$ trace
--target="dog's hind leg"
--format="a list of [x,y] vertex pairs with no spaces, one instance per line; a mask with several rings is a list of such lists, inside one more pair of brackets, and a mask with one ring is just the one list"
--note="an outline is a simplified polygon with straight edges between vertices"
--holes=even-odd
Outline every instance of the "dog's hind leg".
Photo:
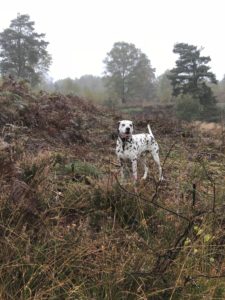
[[147,177],[149,168],[147,167],[146,163],[146,159],[144,156],[143,159],[141,161],[144,168],[144,174],[142,178],[144,181]]
[[154,149],[153,151],[152,149],[152,154],[153,158],[156,163],[158,167],[159,173],[159,179],[160,181],[164,179],[162,173],[162,169],[159,156],[158,151],[158,149]]

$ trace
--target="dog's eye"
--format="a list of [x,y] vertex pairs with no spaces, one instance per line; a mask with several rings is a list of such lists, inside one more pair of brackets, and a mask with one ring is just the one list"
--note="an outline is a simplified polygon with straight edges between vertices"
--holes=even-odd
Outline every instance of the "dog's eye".
[[123,128],[125,125],[126,124],[122,124]]
[[133,127],[133,124],[130,124],[130,127]]

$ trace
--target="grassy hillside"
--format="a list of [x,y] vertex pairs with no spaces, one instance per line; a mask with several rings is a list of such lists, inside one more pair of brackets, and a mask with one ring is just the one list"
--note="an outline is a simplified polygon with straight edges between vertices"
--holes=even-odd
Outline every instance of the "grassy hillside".
[[197,124],[188,125],[177,121],[170,114],[152,114],[150,110],[132,116],[136,125],[136,132],[146,131],[146,125],[149,121],[160,146],[165,179],[161,184],[157,182],[157,168],[149,157],[150,175],[146,181],[137,183],[137,193],[129,179],[123,186],[119,181],[119,170],[114,152],[117,120],[128,116],[103,109],[77,97],[43,93],[33,94],[25,84],[7,80],[0,89],[0,127],[1,131],[0,148],[0,233],[1,237],[0,270],[0,299],[113,299],[225,299],[225,271],[224,254],[225,236],[224,229],[225,167],[223,127],[216,127],[216,136],[209,128],[198,130]]

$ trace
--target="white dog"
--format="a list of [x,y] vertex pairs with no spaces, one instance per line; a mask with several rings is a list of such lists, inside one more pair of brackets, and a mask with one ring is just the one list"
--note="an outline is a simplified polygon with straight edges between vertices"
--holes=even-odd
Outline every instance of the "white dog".
[[124,161],[129,160],[132,162],[132,169],[134,180],[137,181],[137,162],[140,158],[143,163],[144,167],[144,174],[142,178],[145,179],[147,178],[148,170],[146,163],[146,157],[145,157],[148,152],[152,153],[153,158],[157,165],[159,170],[159,180],[163,180],[162,171],[159,156],[159,147],[153,135],[149,125],[147,126],[149,133],[137,134],[133,134],[133,122],[128,120],[123,120],[119,122],[118,129],[118,137],[117,141],[116,152],[121,168],[121,178],[124,179]]

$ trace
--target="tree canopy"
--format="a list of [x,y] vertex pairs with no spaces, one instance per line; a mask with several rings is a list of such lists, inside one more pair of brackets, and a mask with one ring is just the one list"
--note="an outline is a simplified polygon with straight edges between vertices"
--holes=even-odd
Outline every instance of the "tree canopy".
[[105,93],[105,89],[102,78],[100,77],[95,76],[91,75],[85,75],[83,76],[82,76],[78,79],[64,78],[66,79],[57,80],[54,84],[55,90],[64,94],[75,94],[81,97],[86,97],[84,98],[90,99],[97,103],[104,102],[106,96]]
[[168,74],[169,76],[170,72],[171,71],[167,70],[165,72],[158,77],[157,76],[156,83],[156,92],[157,98],[160,103],[165,103],[163,104],[169,103],[171,102],[172,96],[172,86],[170,81],[168,78]]
[[49,43],[44,40],[45,36],[43,33],[39,34],[35,32],[34,27],[35,22],[30,21],[30,17],[26,14],[22,15],[18,14],[16,19],[12,20],[9,28],[0,33],[0,71],[3,76],[10,75],[14,76],[17,79],[21,78],[30,81],[30,83],[34,85],[34,84],[38,83],[41,77],[48,69],[51,63],[51,57],[46,49]]
[[147,58],[146,54],[142,53],[141,50],[136,48],[134,44],[131,44],[123,42],[116,42],[110,52],[107,55],[104,61],[105,65],[105,73],[106,85],[111,95],[113,95],[118,98],[124,103],[130,100],[148,100],[153,98],[155,94],[154,79],[155,81],[155,70],[151,66],[150,60]]
[[212,60],[209,56],[200,56],[202,49],[199,49],[195,46],[184,43],[179,43],[174,46],[173,53],[179,54],[179,58],[176,62],[176,67],[170,70],[168,77],[171,81],[173,89],[173,95],[175,96],[189,94],[194,98],[199,99],[201,105],[205,106],[209,105],[213,105],[215,102],[215,98],[210,88],[206,83],[217,83],[216,77],[213,73],[209,71],[210,67],[206,65]]

